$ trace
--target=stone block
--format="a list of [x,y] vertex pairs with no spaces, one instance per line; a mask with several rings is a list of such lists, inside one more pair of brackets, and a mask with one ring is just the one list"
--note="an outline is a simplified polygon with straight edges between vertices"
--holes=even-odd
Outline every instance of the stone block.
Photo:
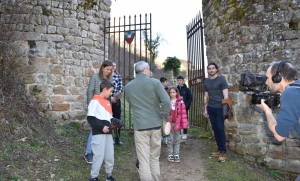
[[281,166],[280,170],[281,170],[294,173],[300,174],[300,161],[298,160],[283,160]]
[[69,90],[72,95],[78,95],[82,94],[81,89],[79,87],[73,86],[69,86]]
[[66,51],[65,50],[63,54],[65,59],[72,59],[73,58],[72,54],[73,56],[73,52],[69,50]]
[[53,103],[52,111],[68,111],[70,108],[70,104],[55,103],[54,105]]
[[299,146],[297,147],[287,147],[284,149],[283,150],[283,151],[288,159],[299,160],[300,160],[300,148]]
[[83,106],[82,103],[78,102],[75,102],[71,104],[71,111],[79,110],[83,110]]
[[50,25],[48,25],[48,34],[55,34],[56,32],[56,26]]
[[274,145],[271,144],[267,146],[269,146],[269,147],[267,151],[267,154],[266,155],[271,158],[276,159],[280,159],[284,157],[283,149],[282,146]]
[[75,120],[85,120],[86,118],[86,111],[81,111],[83,110],[79,111],[73,111],[69,112],[70,119]]
[[35,6],[34,8],[33,6],[32,13],[35,14],[42,14],[42,7],[40,6]]
[[78,29],[78,20],[73,18],[64,18],[63,27],[71,29]]
[[39,84],[46,84],[47,80],[47,74],[42,74],[44,73],[40,74],[37,74],[35,78],[35,82]]
[[49,41],[57,42],[64,41],[64,37],[61,35],[55,35],[43,34],[42,36],[42,40]]
[[239,133],[242,135],[247,135],[256,134],[258,129],[258,125],[250,124],[240,124],[239,127]]
[[[67,86],[73,86],[74,84],[74,77],[68,76],[66,77],[65,78],[64,85]],[[72,95],[72,92],[71,93]]]
[[74,43],[75,41],[75,37],[71,36],[65,36],[65,41],[70,44]]
[[252,156],[258,157],[259,156],[264,156],[265,152],[266,154],[266,149],[264,145],[256,144],[249,144],[248,146],[247,153]]
[[65,86],[55,86],[53,90],[54,94],[68,95],[67,94],[67,90]]
[[25,74],[25,76],[23,76],[23,82],[26,84],[31,84],[35,83],[34,76],[31,74]]
[[56,74],[55,77],[56,77],[55,81],[55,85],[64,85],[64,79],[63,75],[59,74]]
[[84,53],[80,52],[74,52],[73,55],[73,57],[80,60],[84,59]]
[[77,36],[81,36],[81,31],[82,30],[73,28],[71,29],[70,30],[70,35]]
[[64,66],[62,65],[50,65],[48,68],[50,69],[50,73],[53,74],[63,74],[65,69],[64,70]]
[[77,97],[79,96],[75,95],[66,95],[64,98],[65,101],[68,102],[77,102]]
[[242,143],[237,143],[236,146],[236,152],[237,154],[246,155],[247,151],[246,145]]
[[92,40],[88,38],[83,38],[83,45],[85,46],[92,47],[93,45],[93,40]]
[[87,75],[90,76],[94,75],[95,73],[95,71],[93,69],[89,68],[87,70]]
[[35,32],[40,33],[40,34],[43,33],[47,33],[47,27],[44,25],[38,25],[36,26],[35,27]]
[[60,103],[64,102],[64,96],[60,96],[54,95],[55,96],[50,96],[50,99],[51,103]]
[[49,73],[49,63],[50,63],[48,58],[40,57],[36,57],[34,60],[33,64],[30,66],[34,67],[36,71],[34,72],[39,73]]
[[57,43],[56,47],[59,49],[69,49],[70,45],[68,43],[64,42],[61,42]]
[[80,87],[84,86],[84,81],[82,77],[76,77],[74,80],[75,86]]
[[82,45],[82,38],[80,37],[76,37],[75,40],[75,44],[78,45]]
[[100,29],[99,25],[92,23],[90,23],[90,28],[89,26],[90,31],[94,33],[98,33],[100,30]]
[[80,20],[79,25],[83,30],[88,30],[89,28],[89,23],[85,20]]

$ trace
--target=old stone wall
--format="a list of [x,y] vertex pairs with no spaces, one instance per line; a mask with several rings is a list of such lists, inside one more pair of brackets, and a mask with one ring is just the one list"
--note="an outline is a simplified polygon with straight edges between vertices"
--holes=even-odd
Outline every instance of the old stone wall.
[[26,84],[27,91],[31,98],[39,103],[40,109],[54,120],[61,121],[76,121],[81,122],[85,121],[86,113],[86,90],[90,76],[98,72],[100,66],[103,60],[104,39],[103,35],[104,21],[104,17],[109,17],[111,0],[24,0],[14,0],[2,4],[0,14],[1,33],[0,40],[12,43],[17,46],[15,52],[20,54],[19,62],[21,63],[19,70],[23,77]]
[[[225,121],[228,147],[235,152],[246,156],[250,159],[261,163],[265,163],[270,168],[285,171],[296,175],[300,173],[300,140],[298,136],[292,133],[289,138],[281,144],[277,143],[267,127],[265,116],[259,109],[247,103],[248,93],[240,92],[238,88],[241,73],[249,72],[256,73],[265,73],[271,62],[285,60],[289,60],[300,69],[300,0],[294,0],[203,0],[203,9],[208,62],[216,62],[220,67],[220,74],[226,77],[230,87],[230,95],[234,102],[234,118]],[[278,113],[278,110],[274,110],[274,114]]]

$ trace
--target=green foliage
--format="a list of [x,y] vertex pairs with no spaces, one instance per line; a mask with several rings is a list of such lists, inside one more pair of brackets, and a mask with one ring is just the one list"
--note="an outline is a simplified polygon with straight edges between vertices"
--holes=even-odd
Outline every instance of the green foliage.
[[179,59],[175,57],[167,57],[167,59],[163,62],[164,70],[173,70],[173,75],[176,76],[179,74],[180,70],[181,63]]
[[283,174],[279,171],[277,170],[267,169],[267,172],[271,177],[275,179],[278,178],[282,178],[283,176]]
[[150,38],[146,31],[144,31],[144,43],[146,47],[150,54],[151,60],[151,64],[155,62],[154,61],[157,57],[159,53],[158,49],[161,44],[164,40],[162,37],[163,36],[159,33],[156,33],[156,37],[154,39],[150,39]]
[[43,90],[38,89],[37,85],[34,85],[32,89],[32,91],[36,93],[39,93]]

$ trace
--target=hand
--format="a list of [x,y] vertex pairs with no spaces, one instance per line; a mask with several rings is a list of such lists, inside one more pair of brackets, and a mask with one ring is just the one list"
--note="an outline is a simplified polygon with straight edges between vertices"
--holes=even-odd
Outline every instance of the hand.
[[115,97],[111,97],[111,101],[112,103],[116,103],[116,98]]
[[265,112],[270,111],[272,112],[270,108],[269,108],[267,104],[265,104],[265,99],[261,99],[261,104],[257,104],[256,106],[260,108]]
[[207,112],[207,110],[205,110],[203,114],[207,119],[209,116]]
[[109,131],[109,127],[108,126],[104,126],[103,131],[102,129],[103,133],[108,133]]

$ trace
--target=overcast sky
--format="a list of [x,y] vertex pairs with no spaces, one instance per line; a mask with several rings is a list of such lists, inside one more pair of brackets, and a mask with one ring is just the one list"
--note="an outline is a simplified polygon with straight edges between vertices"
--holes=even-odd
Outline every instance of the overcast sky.
[[159,51],[159,57],[165,59],[170,56],[171,57],[175,56],[181,59],[187,59],[186,40],[186,25],[190,23],[193,18],[200,12],[202,4],[202,0],[139,0],[112,0],[111,13],[111,18],[117,17],[122,17],[131,15],[132,16],[136,15],[138,16],[141,14],[143,18],[145,14],[152,14],[152,38],[155,37],[157,32],[161,34],[166,41],[166,42],[161,45]]

